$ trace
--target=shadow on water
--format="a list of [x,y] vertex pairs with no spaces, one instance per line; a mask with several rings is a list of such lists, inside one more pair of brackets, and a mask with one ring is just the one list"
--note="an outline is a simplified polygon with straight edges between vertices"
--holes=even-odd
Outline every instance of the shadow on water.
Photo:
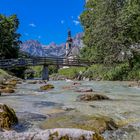
[[34,103],[34,107],[42,108],[43,107],[60,107],[64,105],[60,103],[58,103],[47,101],[39,101]]
[[41,114],[26,112],[18,112],[16,113],[19,119],[19,123],[17,125],[13,126],[13,129],[17,132],[23,132],[28,131],[28,129],[32,128],[35,121],[43,121],[47,119],[47,116]]

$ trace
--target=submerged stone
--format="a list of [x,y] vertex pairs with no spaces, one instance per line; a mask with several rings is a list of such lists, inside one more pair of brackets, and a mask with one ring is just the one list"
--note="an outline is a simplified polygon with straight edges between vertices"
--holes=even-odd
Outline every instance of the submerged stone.
[[112,118],[104,116],[93,117],[91,116],[84,116],[79,114],[79,117],[77,113],[77,115],[66,115],[65,113],[65,117],[63,113],[63,115],[57,116],[56,116],[53,118],[48,118],[48,120],[42,122],[40,126],[41,129],[45,129],[50,128],[48,129],[57,128],[77,128],[90,131],[94,131],[98,133],[102,133],[107,130],[115,130],[119,127],[118,126],[114,120]]
[[105,96],[107,95],[95,94],[85,94],[78,96],[77,101],[89,101],[102,100],[109,100],[109,97]]
[[91,88],[84,88],[76,90],[76,92],[93,92],[93,89]]
[[0,104],[0,128],[8,130],[10,130],[12,125],[14,125],[18,123],[18,119],[16,115],[14,110],[11,108],[4,104]]
[[54,86],[50,84],[46,84],[48,85],[41,86],[40,89],[43,90],[49,90],[54,88]]
[[22,84],[21,83],[19,80],[15,79],[11,80],[10,80],[5,83],[5,84],[15,86],[18,84]]

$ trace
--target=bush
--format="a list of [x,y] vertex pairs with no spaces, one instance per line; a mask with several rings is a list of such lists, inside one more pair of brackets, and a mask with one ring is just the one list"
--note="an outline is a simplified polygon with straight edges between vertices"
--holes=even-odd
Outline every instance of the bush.
[[130,70],[129,66],[126,62],[126,64],[120,64],[114,67],[112,67],[108,72],[107,70],[105,74],[104,72],[103,79],[106,80],[127,80],[127,76]]

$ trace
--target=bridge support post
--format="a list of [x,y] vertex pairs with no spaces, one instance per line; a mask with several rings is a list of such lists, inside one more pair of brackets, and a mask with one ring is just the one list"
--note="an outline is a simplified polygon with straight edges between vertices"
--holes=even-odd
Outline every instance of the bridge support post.
[[48,65],[43,65],[42,74],[42,80],[49,80],[49,74]]

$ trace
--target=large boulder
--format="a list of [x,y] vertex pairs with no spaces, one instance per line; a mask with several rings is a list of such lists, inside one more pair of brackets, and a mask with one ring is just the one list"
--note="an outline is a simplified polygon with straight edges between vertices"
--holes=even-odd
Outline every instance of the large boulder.
[[109,100],[109,97],[105,96],[107,95],[97,94],[82,94],[84,95],[79,95],[77,99],[77,101],[89,101],[102,100]]
[[14,110],[8,106],[4,104],[0,104],[0,128],[3,129],[10,130],[12,125],[14,125],[18,123],[18,119],[16,115]]
[[101,134],[107,130],[114,130],[118,129],[118,126],[116,122],[111,118],[107,116],[97,115],[99,116],[89,116],[81,115],[78,113],[75,114],[77,115],[73,115],[67,114],[64,116],[57,116],[50,118],[49,118],[41,123],[40,126],[41,129],[45,129],[50,128],[48,129],[57,128],[75,128],[91,131],[93,131]]
[[41,86],[40,89],[43,90],[50,90],[54,88],[54,86],[50,84],[46,84],[48,85]]
[[28,84],[37,84],[39,82],[37,81],[29,81]]

